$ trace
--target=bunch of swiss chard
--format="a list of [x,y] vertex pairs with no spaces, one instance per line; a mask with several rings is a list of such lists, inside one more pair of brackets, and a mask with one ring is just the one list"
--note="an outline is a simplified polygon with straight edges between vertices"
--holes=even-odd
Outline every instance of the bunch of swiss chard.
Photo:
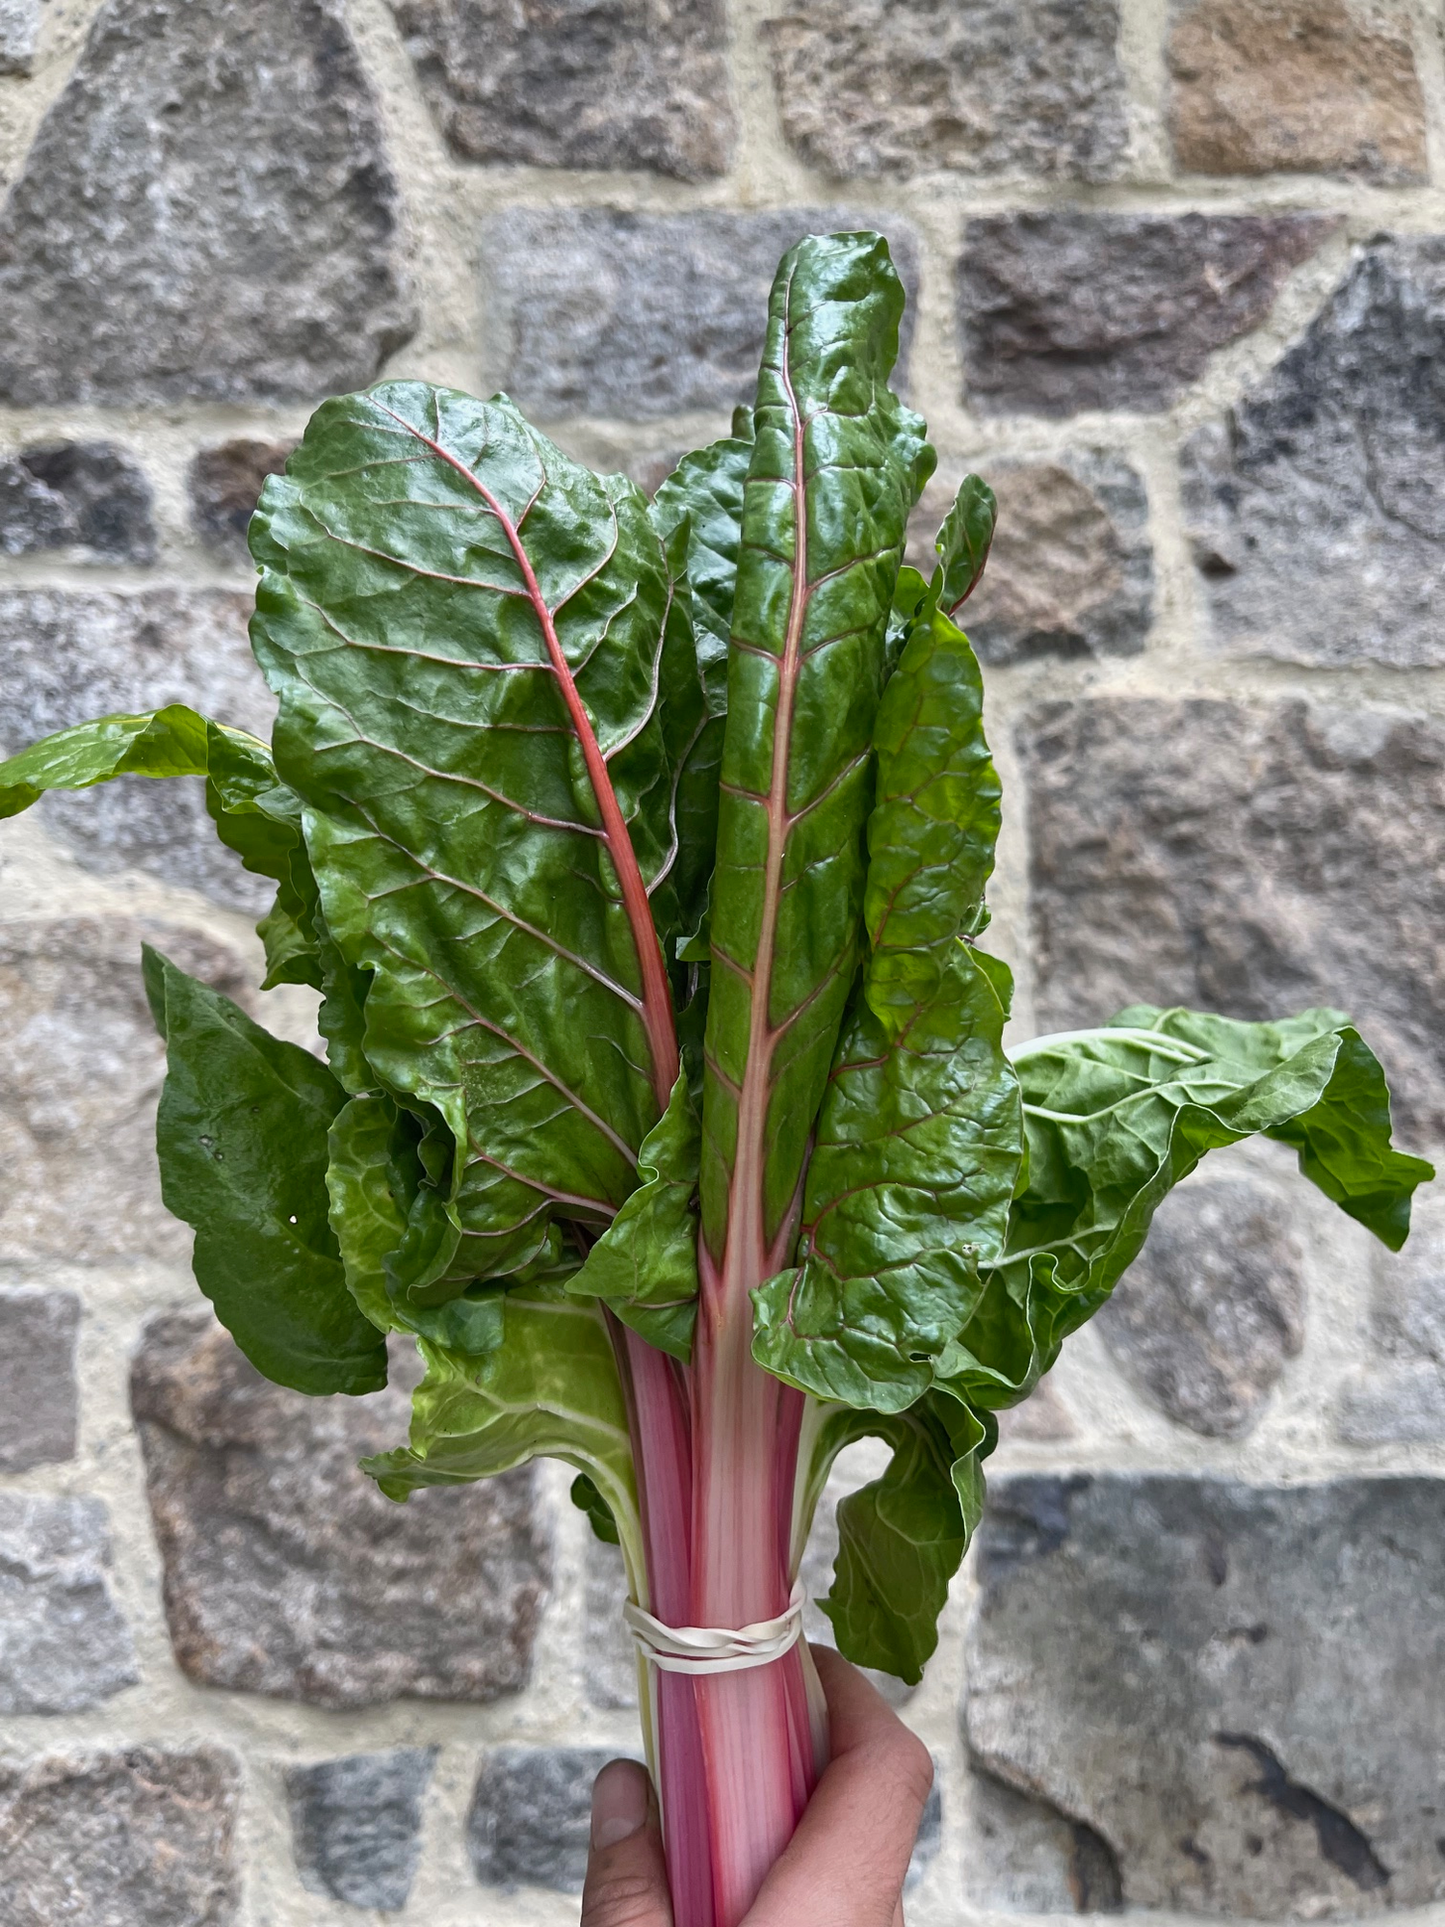
[[[270,1379],[312,1394],[365,1393],[385,1382],[387,1332],[413,1334],[425,1363],[408,1444],[365,1465],[388,1495],[478,1479],[546,1453],[578,1469],[574,1497],[624,1553],[633,1599],[667,1625],[738,1628],[785,1613],[818,1494],[841,1447],[872,1434],[892,1449],[887,1472],[842,1502],[829,1616],[846,1656],[916,1681],[978,1512],[997,1410],[1024,1398],[1139,1251],[1159,1199],[1211,1149],[1259,1132],[1295,1147],[1305,1176],[1394,1249],[1427,1166],[1394,1150],[1382,1069],[1343,1014],[1321,1009],[1271,1024],[1138,1005],[1105,1026],[1004,1050],[1010,973],[980,946],[1001,796],[983,731],[981,675],[957,617],[987,558],[994,499],[970,477],[940,532],[931,580],[901,563],[908,520],[935,463],[922,422],[889,391],[904,296],[882,239],[868,233],[806,238],[783,259],[772,293],[756,401],[725,438],[685,457],[650,504],[632,483],[575,465],[511,405],[403,381],[325,403],[254,517],[255,655],[280,706],[272,746],[180,707],[67,729],[0,767],[0,813],[121,774],[201,774],[220,838],[277,892],[262,925],[268,984],[316,986],[327,1062],[267,1034],[232,1003],[150,951],[144,974],[169,1061],[157,1135],[166,1204],[195,1229],[195,1277],[244,1352]],[[680,1927],[735,1927],[798,1819],[827,1748],[805,1644],[766,1665],[705,1678],[644,1669],[645,1707]]]

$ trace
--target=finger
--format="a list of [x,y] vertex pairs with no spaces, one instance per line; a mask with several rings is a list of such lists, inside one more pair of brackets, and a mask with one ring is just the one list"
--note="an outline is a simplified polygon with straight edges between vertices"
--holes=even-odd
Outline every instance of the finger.
[[658,1813],[647,1771],[633,1761],[616,1760],[604,1767],[594,1783],[591,1822],[591,1845],[581,1911],[581,1927],[673,1927]]
[[832,1757],[789,1846],[773,1868],[747,1918],[746,1927],[900,1927],[901,1891],[934,1772],[928,1751],[859,1672],[826,1647],[814,1651],[828,1703]]

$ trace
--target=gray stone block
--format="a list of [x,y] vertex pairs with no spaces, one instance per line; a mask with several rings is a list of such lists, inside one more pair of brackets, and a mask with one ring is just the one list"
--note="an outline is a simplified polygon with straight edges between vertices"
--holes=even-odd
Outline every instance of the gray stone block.
[[57,442],[26,447],[14,461],[0,462],[0,554],[17,555],[56,550],[75,552],[81,559],[117,560],[145,564],[155,561],[158,540],[152,519],[152,491],[142,472],[120,449],[109,443]]
[[617,1753],[608,1748],[502,1746],[484,1755],[467,1818],[467,1847],[478,1881],[505,1889],[531,1885],[574,1894],[581,1891],[585,1876],[589,1841],[591,1789],[596,1775]]
[[154,1109],[164,1070],[164,1050],[156,1034],[141,980],[141,943],[148,940],[191,974],[244,1002],[249,972],[234,952],[192,929],[143,919],[35,918],[0,924],[0,1165],[7,1177],[0,1195],[0,1262],[60,1257],[78,1263],[137,1257],[184,1263],[191,1236],[161,1205],[154,1147]]
[[39,1464],[63,1462],[75,1456],[78,1415],[78,1389],[75,1370],[80,1301],[76,1293],[32,1286],[0,1287],[0,1472],[19,1472]]
[[8,1927],[194,1927],[232,1927],[238,1918],[240,1885],[233,1850],[242,1776],[233,1755],[209,1746],[179,1752],[138,1746],[122,1751],[45,1758],[25,1767],[0,1767],[0,1913]]
[[1099,1329],[1110,1351],[1145,1397],[1175,1421],[1207,1437],[1241,1437],[1253,1428],[1288,1359],[1299,1354],[1304,1338],[1303,1253],[1276,1194],[1251,1180],[1200,1178],[1168,1196],[1155,1217],[1144,1247],[1099,1315]]
[[[483,228],[482,257],[493,323],[507,343],[504,386],[522,407],[546,420],[575,413],[629,419],[658,417],[690,410],[723,410],[753,401],[771,284],[780,256],[804,234],[873,226],[873,220],[839,208],[806,208],[751,213],[705,210],[679,214],[635,214],[609,208],[514,208],[489,217]],[[917,287],[915,243],[909,231],[894,223],[888,239],[911,298]]]
[[963,10],[945,0],[811,0],[764,23],[785,136],[803,160],[834,178],[947,172],[1102,181],[1118,176],[1128,149],[1125,79],[1118,57],[1119,11],[1115,0],[990,0]]
[[[174,702],[186,703],[213,717],[268,737],[275,706],[250,652],[246,631],[251,599],[225,591],[159,588],[136,594],[48,589],[0,590],[0,676],[6,693],[0,725],[9,752],[53,731],[106,713],[147,711]],[[201,890],[226,905],[260,915],[274,897],[274,885],[243,870],[238,858],[220,844],[204,806],[204,785],[200,778],[156,780],[135,776],[75,794],[52,793],[38,804],[40,819],[88,869],[104,874],[134,866]]]
[[405,1347],[398,1347],[392,1385],[366,1398],[317,1400],[273,1386],[251,1367],[206,1310],[164,1316],[149,1326],[132,1368],[132,1402],[141,1437],[151,1511],[163,1564],[166,1619],[179,1665],[196,1682],[338,1707],[375,1705],[401,1696],[485,1702],[525,1686],[551,1565],[550,1535],[535,1511],[533,1476],[528,1468],[467,1488],[428,1490],[401,1506],[385,1498],[356,1467],[358,1457],[392,1447],[406,1435],[409,1402]]
[[70,80],[46,116],[0,217],[0,399],[23,408],[73,401],[109,405],[193,399],[307,398],[364,385],[415,328],[415,312],[406,281],[400,198],[384,145],[376,100],[337,0],[105,0]]
[[1121,697],[1046,705],[1027,716],[1019,734],[1027,780],[1039,1028],[1044,1031],[1101,1022],[1130,1002],[1182,1003],[1255,1020],[1326,1004],[1349,1010],[1387,1068],[1400,1138],[1424,1151],[1445,1140],[1445,984],[1439,968],[1439,931],[1445,921],[1445,730],[1434,722],[1360,707],[1317,710],[1291,701],[1252,708],[1220,701],[1162,701]]
[[1356,1370],[1342,1388],[1336,1418],[1336,1434],[1351,1444],[1373,1445],[1445,1442],[1445,1206],[1434,1185],[1416,1195],[1410,1239],[1401,1253],[1376,1256],[1371,1324],[1378,1360]]
[[0,1713],[73,1713],[93,1706],[139,1680],[130,1632],[111,1598],[106,1576],[111,1552],[106,1510],[100,1500],[87,1497],[50,1497],[0,1492]]
[[1445,1442],[1445,1369],[1426,1360],[1362,1368],[1349,1376],[1340,1391],[1335,1420],[1336,1435],[1348,1444],[1368,1446],[1411,1444],[1436,1444]]
[[1332,217],[1309,214],[1239,216],[1069,212],[991,214],[968,222],[957,282],[969,402],[981,411],[1064,416],[1086,409],[1159,410],[1202,374],[1212,352],[1263,323],[1287,274],[1312,254],[1336,224]]
[[[1105,451],[1079,451],[1051,461],[989,463],[986,477],[998,497],[999,518],[985,573],[961,617],[980,659],[991,665],[1048,657],[1082,658],[1139,653],[1145,647],[1152,618],[1154,571],[1148,531],[1148,503],[1141,477],[1127,462]],[[909,560],[929,575],[937,561],[933,544],[964,472],[956,463],[946,463],[926,489],[911,524]]]
[[0,74],[25,75],[31,73],[38,36],[41,0],[0,0]]
[[422,1802],[439,1749],[433,1746],[350,1756],[287,1770],[286,1781],[297,1867],[306,1888],[354,1906],[393,1911],[405,1908],[421,1854]]
[[1369,660],[1403,668],[1445,664],[1445,642],[1438,616],[1445,566],[1445,238],[1437,235],[1381,243],[1365,250],[1305,334],[1224,418],[1198,431],[1183,451],[1183,498],[1218,649],[1332,667]]
[[575,168],[645,169],[691,181],[722,174],[730,164],[736,129],[726,57],[726,18],[722,0],[678,0],[661,10],[642,0],[542,0],[522,10],[502,0],[389,0],[433,115],[452,152],[467,160]]
[[1445,1898],[1445,1858],[1440,1854],[1439,1745],[1445,1726],[1445,1481],[1417,1478],[1346,1479],[1293,1488],[1253,1487],[1220,1479],[1120,1474],[996,1479],[979,1541],[979,1598],[969,1626],[965,1720],[968,1743],[988,1771],[1092,1829],[1116,1856],[1125,1905],[1259,1919],[1371,1914]]
[[296,443],[239,438],[200,451],[191,463],[188,478],[192,524],[209,546],[241,562],[250,563],[246,532],[267,476],[282,472]]

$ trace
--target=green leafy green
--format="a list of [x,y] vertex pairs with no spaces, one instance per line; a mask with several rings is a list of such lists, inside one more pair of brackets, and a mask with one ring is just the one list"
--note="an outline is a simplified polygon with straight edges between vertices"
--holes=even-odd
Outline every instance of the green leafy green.
[[368,1392],[386,1384],[385,1338],[352,1298],[327,1213],[327,1134],[345,1096],[329,1071],[299,1046],[273,1038],[223,995],[191,978],[147,946],[144,964],[148,996],[166,1046],[168,1072],[159,1108],[157,1134],[164,1204],[196,1231],[194,1266],[197,1282],[248,1358],[275,1382],[312,1394]]
[[428,1370],[414,1397],[410,1447],[369,1458],[362,1466],[390,1497],[402,1499],[427,1486],[469,1483],[545,1455],[560,1459],[585,1473],[610,1513],[629,1557],[638,1558],[637,1501],[624,1397],[600,1308],[572,1299],[557,1285],[515,1289],[505,1300],[506,1344],[480,1357],[454,1353],[425,1339],[418,1342]]
[[984,571],[993,540],[997,517],[997,503],[992,490],[979,476],[967,475],[939,532],[936,547],[941,562],[934,584],[938,606],[950,618],[955,618],[961,606],[974,591]]
[[771,297],[743,512],[734,601],[716,863],[712,887],[712,949],[701,1187],[704,1232],[714,1254],[721,1253],[734,1179],[761,1195],[762,1236],[771,1240],[792,1204],[854,974],[863,883],[861,835],[872,802],[871,730],[883,682],[885,637],[908,515],[934,463],[921,423],[886,387],[896,357],[903,292],[881,238],[861,233],[804,241],[783,258]]

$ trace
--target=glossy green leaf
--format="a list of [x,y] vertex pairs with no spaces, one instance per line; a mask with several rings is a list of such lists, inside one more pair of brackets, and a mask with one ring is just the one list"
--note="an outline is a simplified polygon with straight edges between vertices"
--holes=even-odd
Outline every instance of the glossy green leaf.
[[885,1473],[844,1498],[837,1507],[839,1547],[830,1594],[818,1604],[833,1625],[839,1650],[856,1664],[877,1668],[915,1685],[937,1644],[937,1621],[983,1508],[982,1460],[997,1440],[994,1428],[952,1397],[932,1392],[909,1409],[887,1418],[854,1412],[830,1414],[819,1434],[818,1453],[829,1461],[846,1444],[869,1434],[884,1439],[892,1451]]
[[994,537],[998,507],[992,490],[978,475],[966,475],[953,504],[939,532],[935,546],[941,562],[935,580],[938,607],[949,617],[956,619],[958,611],[973,592],[983,574]]
[[666,1112],[644,1141],[639,1154],[639,1184],[568,1283],[568,1291],[579,1297],[602,1300],[620,1319],[655,1347],[687,1363],[690,1356],[698,1290],[696,1191],[701,1130],[685,1072],[675,1086]]
[[761,1237],[771,1243],[791,1208],[854,975],[863,887],[862,834],[872,800],[871,734],[885,669],[885,639],[907,519],[934,461],[920,422],[888,391],[904,294],[880,236],[856,234],[806,238],[784,257],[772,290],[744,507],[733,616],[717,859],[712,892],[712,950],[701,1194],[708,1247],[721,1253],[734,1177],[751,1199],[761,1194]]
[[573,1504],[587,1515],[595,1537],[605,1543],[620,1545],[620,1535],[609,1506],[603,1499],[594,1482],[587,1474],[579,1474],[569,1489],[569,1495]]
[[480,1357],[462,1356],[424,1339],[419,1344],[428,1371],[414,1394],[410,1446],[363,1461],[363,1467],[392,1499],[403,1499],[423,1487],[470,1483],[541,1456],[557,1457],[588,1475],[617,1525],[625,1551],[636,1561],[638,1544],[637,1505],[624,1397],[600,1308],[573,1299],[557,1286],[521,1287],[506,1297],[506,1341],[500,1349]]
[[937,996],[958,935],[973,935],[983,922],[983,899],[1000,824],[1000,787],[982,726],[983,688],[979,668],[966,637],[933,606],[931,595],[922,599],[899,663],[883,694],[873,731],[877,765],[876,801],[869,820],[864,915],[869,944],[865,991],[868,1003],[891,1037]]
[[1405,1240],[1412,1191],[1433,1174],[1430,1166],[1391,1147],[1388,1095],[1379,1064],[1341,1013],[1319,1009],[1279,1023],[1246,1023],[1180,1009],[1138,1006],[1121,1013],[1109,1028],[1036,1041],[1014,1053],[1023,1093],[1028,1147],[1028,1180],[1011,1208],[1007,1249],[969,1323],[939,1363],[940,1374],[977,1405],[1002,1406],[1022,1397],[1053,1362],[1064,1337],[1097,1310],[1143,1245],[1155,1208],[1206,1152],[1259,1133],[1295,1147],[1303,1174],[1393,1249]]
[[777,1376],[821,1397],[891,1413],[909,1405],[931,1386],[938,1357],[964,1326],[979,1295],[978,1266],[999,1259],[1021,1156],[1018,1085],[1002,1050],[1003,1012],[989,980],[965,946],[953,944],[954,957],[933,1001],[918,1011],[898,1039],[891,1039],[865,1001],[856,1005],[823,1101],[807,1176],[797,1268],[775,1277],[755,1293],[754,1358]]
[[298,1046],[273,1038],[224,997],[146,948],[146,988],[166,1047],[168,1069],[156,1126],[163,1199],[168,1209],[196,1230],[193,1267],[199,1286],[248,1358],[272,1381],[310,1394],[370,1392],[387,1382],[385,1340],[350,1293],[326,1207],[327,1136],[345,1096],[328,1070]]
[[324,403],[284,476],[269,480],[251,534],[262,575],[252,641],[281,706],[275,738],[279,765],[307,801],[306,833],[327,927],[351,969],[366,973],[364,1056],[391,1093],[446,1121],[454,1153],[438,1202],[460,1242],[440,1273],[434,1267],[446,1237],[420,1241],[418,1283],[433,1296],[524,1265],[543,1251],[554,1212],[603,1228],[634,1185],[637,1151],[660,1110],[658,1001],[647,1002],[646,896],[676,858],[666,656],[670,586],[666,558],[640,492],[620,477],[595,478],[534,432],[505,398],[486,403],[414,382]]

